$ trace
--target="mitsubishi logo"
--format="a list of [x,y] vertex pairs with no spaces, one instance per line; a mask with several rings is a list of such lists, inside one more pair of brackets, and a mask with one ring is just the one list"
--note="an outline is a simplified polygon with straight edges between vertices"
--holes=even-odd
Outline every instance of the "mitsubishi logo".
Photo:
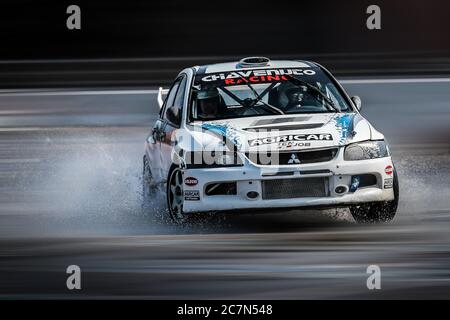
[[297,157],[295,153],[292,153],[290,159],[288,160],[288,164],[300,164],[300,160]]

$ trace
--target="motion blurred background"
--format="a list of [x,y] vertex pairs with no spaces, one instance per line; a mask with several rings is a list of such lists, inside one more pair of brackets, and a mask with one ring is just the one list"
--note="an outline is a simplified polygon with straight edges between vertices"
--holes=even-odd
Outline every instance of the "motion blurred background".
[[[450,94],[450,2],[437,0],[266,1],[43,1],[3,0],[0,8],[0,299],[47,298],[93,298],[263,299],[450,298]],[[142,159],[145,139],[159,115],[155,89],[170,82],[183,67],[238,59],[253,55],[264,55],[271,58],[310,59],[323,64],[336,75],[350,95],[360,95],[363,102],[362,113],[389,141],[400,180],[400,202],[397,216],[391,224],[357,226],[347,209],[319,211],[297,209],[267,213],[214,214],[195,216],[190,224],[176,225],[168,221],[164,205],[164,194],[155,195],[153,210],[142,210]],[[66,285],[66,267],[75,264],[82,269],[82,291],[68,291]],[[70,31],[66,27],[66,9],[71,3],[81,6],[81,30]],[[382,273],[382,290],[368,290],[366,268],[373,264],[380,266]],[[371,3],[381,7],[381,30],[368,30],[366,9]]]
[[[0,87],[9,88],[18,87],[116,85],[158,85],[169,82],[180,69],[188,66],[230,60],[253,55],[265,55],[272,58],[313,59],[322,63],[339,76],[446,74],[450,73],[450,3],[444,0],[378,1],[357,0],[339,1],[282,1],[270,2],[253,0],[219,2],[201,0],[189,1],[55,1],[7,0],[2,2],[0,10],[0,32],[1,36],[0,59]],[[81,7],[81,30],[70,31],[66,27],[66,7],[75,3]],[[375,4],[381,8],[381,30],[367,30],[367,6]]]

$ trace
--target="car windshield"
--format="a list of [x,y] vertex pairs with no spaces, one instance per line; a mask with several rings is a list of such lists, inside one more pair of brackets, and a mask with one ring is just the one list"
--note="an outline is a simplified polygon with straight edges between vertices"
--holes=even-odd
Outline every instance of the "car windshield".
[[197,74],[194,80],[189,115],[191,121],[206,121],[235,118],[280,114],[326,113],[335,112],[353,112],[340,89],[335,86],[334,82],[318,67],[305,68],[258,69],[252,70],[247,69],[227,72]]

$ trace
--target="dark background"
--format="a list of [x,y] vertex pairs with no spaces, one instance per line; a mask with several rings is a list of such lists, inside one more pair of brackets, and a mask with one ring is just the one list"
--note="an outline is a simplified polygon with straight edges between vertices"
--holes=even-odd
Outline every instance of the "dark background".
[[[2,43],[0,47],[0,68],[4,71],[0,76],[2,86],[35,86],[109,84],[151,85],[169,81],[180,68],[191,65],[234,59],[251,55],[266,55],[272,58],[313,59],[325,64],[338,75],[445,74],[450,73],[450,5],[448,1],[433,0],[429,1],[285,1],[268,2],[252,1],[122,1],[3,1],[1,5],[0,32]],[[366,26],[366,7],[374,3],[381,7],[382,30],[368,30]],[[66,25],[66,7],[74,3],[81,7],[81,30],[67,30]]]
[[[75,2],[82,7],[82,31],[66,30],[66,8],[72,2],[15,1],[7,0],[0,4],[0,299],[368,299],[448,299],[450,295],[450,102],[449,5],[443,1],[373,1],[382,8],[382,30],[370,31],[365,28],[368,1],[250,2],[139,2]],[[359,95],[363,102],[362,115],[387,137],[399,177],[400,197],[398,212],[392,224],[357,225],[347,209],[324,211],[296,209],[261,213],[254,210],[225,214],[197,215],[188,224],[174,224],[168,221],[165,192],[155,192],[149,210],[142,210],[142,160],[145,140],[159,116],[156,92],[148,89],[169,82],[181,68],[191,65],[235,59],[255,54],[294,59],[311,59],[322,63],[338,76],[349,95]],[[69,291],[66,286],[66,267],[74,264],[82,268],[82,291]],[[382,271],[382,290],[367,290],[367,266],[379,265]]]

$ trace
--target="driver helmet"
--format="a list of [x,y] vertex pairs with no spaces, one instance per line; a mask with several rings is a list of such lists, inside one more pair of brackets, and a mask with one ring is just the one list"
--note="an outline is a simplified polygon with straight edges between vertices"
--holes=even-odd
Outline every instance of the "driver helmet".
[[296,106],[301,107],[304,103],[303,99],[304,100],[306,92],[307,92],[307,87],[305,86],[299,86],[301,87],[291,88],[287,90],[286,91],[286,95],[288,99],[288,102],[287,107],[291,107]]
[[204,118],[213,117],[217,115],[219,111],[220,99],[220,95],[217,88],[209,88],[211,89],[201,90],[197,92],[197,100],[199,104],[199,115]]
[[217,89],[218,88],[210,88],[212,89],[201,90],[197,92],[197,100],[203,100],[210,99],[219,98],[219,93]]

